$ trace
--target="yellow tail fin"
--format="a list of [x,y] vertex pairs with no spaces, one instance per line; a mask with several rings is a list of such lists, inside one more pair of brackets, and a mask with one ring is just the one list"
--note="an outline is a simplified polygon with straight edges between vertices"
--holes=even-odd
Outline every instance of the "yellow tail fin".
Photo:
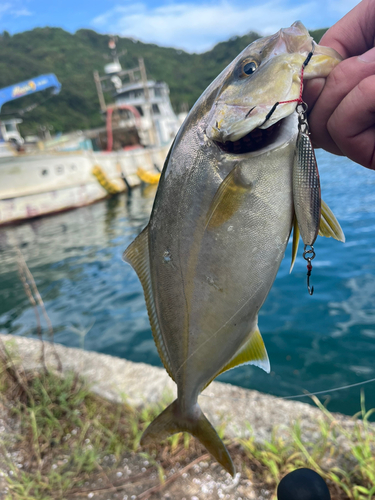
[[197,403],[194,409],[194,416],[187,416],[182,413],[179,408],[179,401],[175,400],[172,404],[165,409],[148,427],[145,431],[141,439],[141,445],[148,445],[155,441],[160,441],[177,432],[188,432],[198,439],[218,462],[233,476],[235,475],[235,469],[230,456],[224,444],[213,427],[203,413]]

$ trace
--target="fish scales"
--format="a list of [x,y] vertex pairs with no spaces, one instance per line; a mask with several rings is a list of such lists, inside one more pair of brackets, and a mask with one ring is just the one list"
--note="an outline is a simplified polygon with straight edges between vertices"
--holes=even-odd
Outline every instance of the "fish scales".
[[[229,357],[233,356],[251,330],[251,326],[256,320],[256,315],[268,292],[270,284],[274,278],[275,270],[262,261],[258,252],[254,251],[254,246],[249,245],[249,241],[256,241],[258,247],[272,253],[274,261],[279,263],[284,253],[290,231],[292,217],[291,188],[290,169],[280,168],[284,160],[287,165],[292,160],[293,148],[279,151],[277,161],[270,160],[270,169],[275,171],[274,183],[263,182],[266,173],[261,162],[254,160],[251,169],[241,163],[234,168],[244,170],[245,174],[251,177],[253,186],[242,199],[237,211],[230,219],[217,228],[206,227],[204,218],[199,229],[194,222],[195,243],[181,268],[185,284],[194,267],[194,279],[190,284],[190,289],[185,293],[187,314],[190,327],[188,340],[189,346],[187,352],[181,353],[184,362],[177,375],[189,379],[189,386],[185,387],[185,391],[194,392],[187,397],[195,398],[209,378],[213,378]],[[259,233],[259,228],[265,218],[269,220],[268,229],[274,237],[267,237],[265,233]],[[235,325],[237,329],[236,335],[229,336]],[[208,355],[212,361],[208,367],[206,361]],[[189,237],[193,229],[186,227]],[[204,366],[206,370],[198,370],[197,366]],[[226,350],[222,350],[222,342],[225,342]],[[289,211],[283,210],[284,206],[290,207]],[[170,330],[169,335],[174,336],[174,332]],[[174,244],[178,246],[178,238]]]
[[[302,24],[298,22],[274,35],[256,41],[243,50],[212,83],[197,101],[178,133],[169,153],[162,173],[149,224],[124,253],[124,259],[133,266],[142,283],[152,330],[159,354],[168,372],[177,385],[177,399],[154,420],[143,434],[141,443],[145,445],[164,438],[176,432],[187,431],[197,438],[226,470],[234,475],[234,465],[224,444],[202,412],[198,403],[198,395],[217,375],[240,364],[250,363],[270,372],[268,356],[258,328],[258,313],[270,290],[283,257],[294,222],[296,228],[293,186],[293,169],[298,132],[298,122],[295,102],[274,106],[277,102],[297,99],[299,95],[301,67],[312,47],[312,39]],[[317,46],[304,72],[305,79],[327,75],[341,58],[331,49]],[[323,231],[326,236],[340,237],[338,224],[331,212],[327,212]]]

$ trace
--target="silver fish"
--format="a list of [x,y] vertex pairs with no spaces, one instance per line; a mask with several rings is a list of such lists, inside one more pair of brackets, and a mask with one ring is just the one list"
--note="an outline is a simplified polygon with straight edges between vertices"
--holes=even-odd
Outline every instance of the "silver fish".
[[[295,218],[292,173],[298,132],[296,102],[283,103],[275,107],[276,103],[297,99],[300,92],[301,67],[311,50],[312,40],[304,26],[298,22],[274,35],[257,40],[246,48],[213,82],[200,97],[182,126],[166,159],[149,224],[124,253],[124,260],[130,263],[138,274],[144,290],[152,331],[162,362],[178,388],[178,398],[156,418],[144,432],[141,443],[147,444],[184,430],[195,436],[227,471],[234,475],[235,469],[227,450],[215,430],[202,412],[197,401],[200,393],[217,375],[240,364],[251,363],[269,372],[270,365],[263,341],[258,329],[258,313],[270,290],[283,257]],[[304,72],[305,79],[328,75],[341,58],[333,50],[317,46]],[[340,228],[333,214],[328,212],[323,230],[326,236],[341,237]]]

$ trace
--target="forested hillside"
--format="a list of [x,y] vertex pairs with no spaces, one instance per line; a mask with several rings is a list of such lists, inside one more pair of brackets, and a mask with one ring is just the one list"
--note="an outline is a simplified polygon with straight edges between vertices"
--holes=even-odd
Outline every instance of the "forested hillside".
[[[62,85],[61,92],[30,112],[23,115],[22,133],[26,134],[37,132],[40,125],[52,125],[55,132],[89,128],[99,126],[103,123],[99,110],[99,104],[93,79],[93,70],[103,73],[103,66],[109,62],[108,36],[99,34],[90,30],[79,30],[74,35],[59,28],[38,28],[31,31],[16,34],[11,37],[6,31],[0,37],[0,88],[46,73],[55,73]],[[204,89],[241,50],[259,36],[255,32],[248,35],[234,38],[218,44],[211,50],[202,54],[191,54],[180,50],[144,43],[127,38],[117,38],[117,48],[123,68],[130,68],[136,66],[138,57],[143,57],[149,78],[166,81],[170,88],[172,103],[176,112],[180,111],[181,104],[186,103],[190,108]],[[3,114],[43,100],[45,95],[35,94],[5,105],[1,110]],[[317,42],[325,30],[310,32]]]

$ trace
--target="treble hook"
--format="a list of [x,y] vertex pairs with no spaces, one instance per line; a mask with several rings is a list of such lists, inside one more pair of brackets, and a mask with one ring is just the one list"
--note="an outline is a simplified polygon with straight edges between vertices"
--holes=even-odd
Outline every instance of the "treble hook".
[[[314,286],[310,287],[310,278],[312,269],[312,265],[311,261],[315,258],[315,254],[314,247],[311,245],[305,245],[304,248],[303,257],[307,262],[307,286],[310,296],[313,295],[314,290]],[[307,246],[311,246],[309,250],[307,250]],[[311,256],[306,256],[307,254],[311,254]]]

